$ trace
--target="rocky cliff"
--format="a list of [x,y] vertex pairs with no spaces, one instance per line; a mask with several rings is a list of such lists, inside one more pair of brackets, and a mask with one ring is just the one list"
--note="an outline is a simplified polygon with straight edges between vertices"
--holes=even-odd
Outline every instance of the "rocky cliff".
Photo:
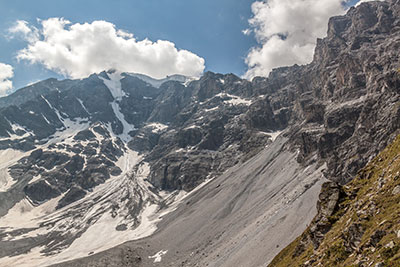
[[362,169],[358,173],[357,177],[343,188],[331,183],[325,184],[319,197],[318,208],[318,213],[307,230],[276,257],[270,266],[394,266],[400,265],[400,185],[400,135],[394,142]]

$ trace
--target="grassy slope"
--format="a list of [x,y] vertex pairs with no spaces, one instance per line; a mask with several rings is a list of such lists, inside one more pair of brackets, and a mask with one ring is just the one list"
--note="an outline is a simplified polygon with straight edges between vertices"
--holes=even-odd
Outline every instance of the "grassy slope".
[[[274,258],[270,266],[373,266],[380,262],[384,266],[400,266],[400,193],[393,194],[394,187],[400,186],[400,135],[394,142],[383,151],[361,171],[355,179],[343,188],[347,196],[343,198],[338,211],[331,217],[334,222],[332,227],[317,250],[313,249],[312,244],[308,242],[305,249],[300,255],[294,256],[302,240],[307,240],[307,230]],[[353,248],[349,248],[349,240],[354,240],[354,232],[358,233],[361,238],[352,243]]]

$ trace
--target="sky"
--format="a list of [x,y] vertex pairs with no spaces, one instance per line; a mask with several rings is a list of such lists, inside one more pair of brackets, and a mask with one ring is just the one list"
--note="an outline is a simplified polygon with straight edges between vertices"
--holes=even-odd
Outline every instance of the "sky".
[[239,76],[250,79],[256,76],[267,76],[272,69],[281,66],[296,64],[305,64],[311,61],[316,39],[325,36],[329,17],[343,14],[351,6],[357,4],[357,0],[312,0],[164,0],[17,0],[0,0],[0,96],[4,96],[24,86],[51,77],[62,78],[83,78],[93,73],[113,68],[121,71],[143,73],[158,79],[173,74],[181,74],[191,76],[200,76],[205,70],[221,73],[233,73]]

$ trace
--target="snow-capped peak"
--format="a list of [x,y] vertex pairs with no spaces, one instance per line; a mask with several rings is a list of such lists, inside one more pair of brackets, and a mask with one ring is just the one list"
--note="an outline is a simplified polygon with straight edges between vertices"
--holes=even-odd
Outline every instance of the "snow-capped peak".
[[110,90],[110,92],[114,98],[114,99],[118,101],[122,99],[126,95],[122,88],[121,84],[121,80],[123,77],[121,73],[121,72],[114,70],[110,70],[106,72],[106,77],[107,75],[108,79],[101,76],[98,76]]
[[181,83],[185,85],[185,86],[190,82],[195,80],[198,78],[190,77],[178,74],[168,76],[162,79],[156,79],[146,75],[137,73],[128,73],[129,76],[135,77],[147,83],[156,88],[158,88],[164,83],[170,81],[176,81]]

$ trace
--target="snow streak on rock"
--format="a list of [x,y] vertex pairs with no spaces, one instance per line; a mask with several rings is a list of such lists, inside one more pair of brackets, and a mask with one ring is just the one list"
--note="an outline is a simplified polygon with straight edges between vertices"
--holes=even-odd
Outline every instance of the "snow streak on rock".
[[[0,227],[3,231],[3,241],[14,241],[32,239],[42,240],[46,245],[35,246],[28,253],[13,257],[5,257],[0,259],[0,266],[7,266],[18,264],[18,266],[37,266],[45,264],[52,264],[82,257],[114,247],[126,241],[139,239],[153,234],[157,229],[157,224],[163,216],[176,209],[178,205],[188,194],[183,191],[165,192],[155,190],[147,180],[150,170],[149,166],[138,153],[126,148],[125,151],[115,164],[122,170],[121,174],[108,179],[105,183],[96,187],[82,199],[60,209],[56,209],[59,202],[68,192],[37,206],[27,197],[18,202],[6,215],[0,218]],[[80,143],[84,145],[85,141],[79,141],[72,139],[81,129],[93,129],[64,119],[65,130],[56,133],[53,140],[49,140],[47,144],[42,146],[43,150],[50,151],[48,145],[58,141],[68,144]],[[2,151],[2,156],[15,156],[15,160],[7,161],[7,157],[0,157],[4,159],[0,164],[0,189],[7,190],[14,182],[7,175],[7,167],[26,154],[19,154],[12,150]],[[29,183],[35,183],[43,178],[39,176],[33,178]],[[117,137],[110,132],[113,143]],[[96,138],[100,139],[105,138],[96,133]],[[18,230],[24,234],[14,235]]]
[[126,94],[122,89],[121,84],[122,77],[120,72],[114,71],[106,73],[110,79],[106,79],[102,77],[98,77],[104,81],[104,83],[108,88],[114,99],[114,101],[110,103],[113,110],[115,114],[118,119],[122,124],[123,128],[123,132],[119,137],[124,141],[128,142],[131,138],[129,134],[132,130],[135,130],[135,126],[127,122],[124,115],[120,110],[119,103]]

